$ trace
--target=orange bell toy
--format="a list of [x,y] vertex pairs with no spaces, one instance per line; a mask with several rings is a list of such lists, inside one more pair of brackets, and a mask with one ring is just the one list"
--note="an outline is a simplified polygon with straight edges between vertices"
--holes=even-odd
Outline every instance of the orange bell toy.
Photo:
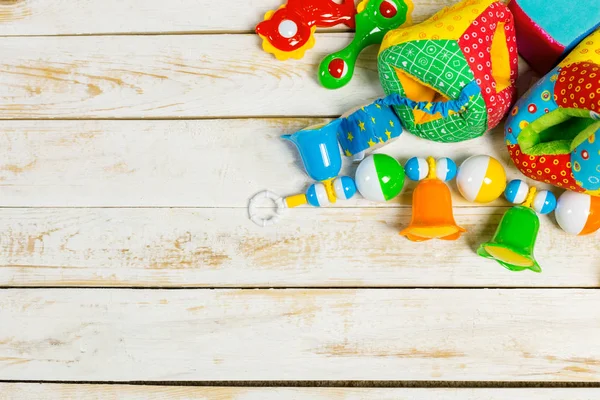
[[409,177],[427,177],[418,184],[413,193],[412,217],[409,227],[400,232],[400,235],[406,236],[409,240],[417,242],[433,239],[452,240],[457,240],[466,230],[456,224],[453,214],[451,193],[447,185],[440,179],[449,180],[453,178],[456,172],[456,165],[449,159],[438,159],[438,165],[443,165],[443,169],[436,172],[436,161],[430,156],[425,163],[424,159],[413,158],[405,165],[406,173]]

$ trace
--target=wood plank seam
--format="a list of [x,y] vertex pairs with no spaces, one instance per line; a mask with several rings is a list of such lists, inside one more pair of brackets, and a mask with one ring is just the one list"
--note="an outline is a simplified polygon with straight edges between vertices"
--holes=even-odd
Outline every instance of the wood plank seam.
[[569,381],[561,382],[515,381],[508,382],[486,381],[429,381],[425,380],[409,381],[344,380],[340,381],[322,380],[300,381],[279,381],[275,380],[255,381],[230,381],[226,380],[206,381],[179,381],[175,380],[157,381],[145,381],[141,380],[127,381],[91,381],[79,380],[75,381],[63,380],[8,380],[0,379],[0,384],[47,384],[54,385],[131,386],[164,387],[193,387],[232,388],[414,388],[419,389],[432,388],[477,389],[505,389],[528,388],[548,389],[555,388],[600,388],[600,382],[573,382]]

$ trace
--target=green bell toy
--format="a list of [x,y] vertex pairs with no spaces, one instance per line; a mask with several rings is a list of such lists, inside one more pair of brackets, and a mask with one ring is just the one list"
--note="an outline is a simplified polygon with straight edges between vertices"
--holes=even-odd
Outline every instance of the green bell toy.
[[343,49],[326,57],[321,63],[319,69],[319,80],[324,87],[331,89],[336,89],[345,85],[351,80],[354,70],[357,57],[364,48],[370,45],[381,43],[386,33],[405,24],[411,24],[411,15],[413,8],[412,0],[363,0],[357,5],[356,24],[356,32],[353,41]]
[[479,248],[477,254],[483,257],[493,259],[509,270],[514,271],[522,271],[526,269],[530,269],[535,272],[541,272],[541,269],[534,257],[534,248],[538,233],[540,221],[537,215],[531,208],[523,206],[515,206],[508,210],[503,217],[492,241],[482,244]]
[[535,187],[529,188],[525,181],[515,180],[509,183],[505,192],[507,199],[516,204],[523,203],[509,209],[502,218],[493,239],[489,242],[482,244],[476,253],[483,257],[495,260],[501,265],[511,271],[520,271],[529,270],[540,273],[542,270],[534,256],[534,249],[539,230],[540,222],[537,213],[546,214],[554,210],[556,203],[556,198],[551,192],[545,191],[537,192]]

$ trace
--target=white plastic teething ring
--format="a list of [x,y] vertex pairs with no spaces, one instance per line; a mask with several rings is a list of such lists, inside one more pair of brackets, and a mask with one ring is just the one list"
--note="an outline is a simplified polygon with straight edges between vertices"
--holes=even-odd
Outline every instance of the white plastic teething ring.
[[[248,207],[249,218],[256,224],[259,226],[264,227],[273,225],[277,223],[283,210],[285,207],[284,199],[280,196],[270,191],[266,190],[258,193],[250,199]],[[269,217],[262,217],[258,215],[255,211],[258,201],[265,198],[271,200],[275,206],[275,214]]]

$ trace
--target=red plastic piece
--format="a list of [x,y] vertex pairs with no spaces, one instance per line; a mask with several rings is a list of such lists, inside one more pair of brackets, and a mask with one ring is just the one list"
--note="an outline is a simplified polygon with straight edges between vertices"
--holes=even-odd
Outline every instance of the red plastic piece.
[[328,69],[330,74],[334,77],[338,79],[345,75],[347,68],[346,64],[344,60],[339,58],[334,58],[330,63]]
[[382,16],[386,18],[392,18],[397,14],[398,10],[396,6],[391,2],[386,0],[381,3],[379,10]]
[[331,0],[288,0],[287,4],[282,7],[264,21],[258,24],[256,28],[256,33],[264,37],[273,46],[277,49],[284,52],[290,52],[298,49],[308,42],[312,34],[311,27],[330,27],[340,24],[344,24],[351,28],[355,28],[355,16],[356,12],[354,0],[343,0],[341,4]]

